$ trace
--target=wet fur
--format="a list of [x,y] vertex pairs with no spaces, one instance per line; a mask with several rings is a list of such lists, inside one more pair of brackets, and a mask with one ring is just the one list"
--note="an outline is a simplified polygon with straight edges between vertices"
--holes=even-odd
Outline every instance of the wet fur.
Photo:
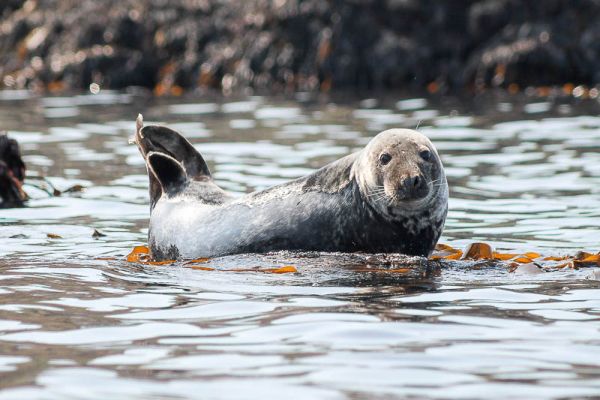
[[[393,207],[394,215],[380,209],[365,195],[362,168],[365,161],[365,151],[352,154],[334,162],[305,177],[236,199],[229,196],[215,184],[203,159],[183,137],[168,128],[152,126],[140,128],[136,134],[136,142],[147,163],[150,177],[151,215],[149,231],[149,243],[154,259],[169,259],[211,257],[242,253],[259,253],[280,250],[362,252],[389,252],[425,256],[430,254],[442,232],[447,210],[447,187],[435,191],[437,195],[414,207],[401,210]],[[156,170],[160,153],[172,164],[163,175]]]
[[25,165],[21,157],[18,143],[14,139],[10,139],[6,134],[0,132],[0,208],[18,207],[22,207],[27,199],[27,196],[22,187],[25,179]]

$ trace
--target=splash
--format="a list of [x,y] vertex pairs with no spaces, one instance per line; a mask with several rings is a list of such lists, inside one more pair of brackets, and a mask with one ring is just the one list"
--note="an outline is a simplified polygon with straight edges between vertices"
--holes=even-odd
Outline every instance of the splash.
[[[504,253],[495,251],[489,243],[474,242],[468,245],[462,250],[447,244],[438,244],[432,256],[419,262],[401,255],[392,255],[380,254],[368,255],[364,254],[362,258],[354,260],[352,270],[358,273],[363,272],[371,272],[393,274],[406,274],[412,272],[417,268],[430,265],[434,263],[442,267],[455,266],[469,268],[490,265],[505,267],[510,273],[519,270],[536,269],[541,272],[565,269],[575,269],[591,267],[600,267],[600,253],[578,252],[574,255],[556,256],[546,256],[534,251],[519,253]],[[152,260],[149,247],[136,245],[126,257],[126,262],[146,265],[159,266],[180,266],[201,271],[243,272],[268,273],[277,274],[300,273],[296,266],[290,265],[268,266],[264,265],[254,266],[243,266],[231,268],[222,268],[205,265],[215,261],[207,258],[179,261],[175,260],[157,261]]]
[[[196,270],[209,271],[213,271],[217,270],[216,268],[199,265],[211,260],[207,258],[202,258],[180,262],[175,260],[155,261],[152,260],[149,248],[146,246],[140,245],[142,246],[135,246],[132,250],[126,257],[127,262],[140,264],[158,266],[182,265],[184,267]],[[254,272],[278,274],[298,273],[297,267],[290,265],[285,265],[280,267],[270,268],[264,268],[260,266],[249,268],[237,268],[222,270],[220,271],[237,272]]]
[[511,253],[503,253],[495,251],[490,244],[478,242],[470,243],[464,250],[457,249],[447,244],[438,244],[433,255],[429,258],[432,260],[447,260],[460,262],[475,261],[486,261],[506,266],[512,272],[523,266],[530,266],[545,270],[554,270],[567,268],[576,269],[584,267],[600,267],[600,253],[595,254],[583,251],[579,251],[575,255],[557,256],[545,256],[537,252]]

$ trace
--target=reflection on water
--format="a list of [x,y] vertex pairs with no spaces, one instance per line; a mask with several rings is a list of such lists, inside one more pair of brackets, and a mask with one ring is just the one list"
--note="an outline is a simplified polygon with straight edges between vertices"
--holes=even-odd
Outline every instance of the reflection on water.
[[[24,92],[0,92],[0,122],[22,145],[31,174],[45,176],[59,190],[82,184],[86,190],[51,198],[33,179],[27,189],[33,199],[25,209],[0,210],[0,398],[198,398],[283,397],[287,398],[422,397],[449,398],[560,398],[600,396],[600,273],[590,268],[539,273],[509,273],[506,268],[472,263],[438,263],[398,256],[338,255],[277,253],[264,256],[236,256],[209,260],[196,269],[182,263],[169,266],[130,264],[123,259],[133,246],[146,242],[148,215],[147,177],[136,146],[126,144],[138,112],[143,112],[147,123],[163,122],[190,138],[205,156],[221,186],[236,193],[260,189],[297,177],[363,146],[375,133],[388,127],[417,127],[434,141],[443,158],[451,189],[450,214],[442,241],[459,247],[472,241],[486,241],[505,252],[537,251],[555,256],[581,249],[598,251],[597,228],[600,224],[600,120],[597,102],[564,103],[541,101],[441,103],[426,99],[402,99],[325,102],[299,96],[297,101],[256,97],[235,100],[160,100],[104,91],[97,95],[36,98]],[[298,273],[271,274],[259,270],[293,264]]]

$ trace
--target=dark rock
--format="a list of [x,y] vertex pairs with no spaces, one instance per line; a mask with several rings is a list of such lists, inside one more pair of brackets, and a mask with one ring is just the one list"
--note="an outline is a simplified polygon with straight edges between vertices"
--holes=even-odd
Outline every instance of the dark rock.
[[107,235],[103,233],[96,229],[95,228],[92,234],[92,238],[97,239],[101,237],[103,237],[107,236]]
[[26,0],[3,0],[0,4],[0,16],[5,13],[11,12],[18,9],[22,7]]
[[0,54],[0,85],[18,88],[33,87],[86,89],[93,81],[108,89],[138,86],[154,89],[157,94],[170,93],[177,88],[213,87],[227,92],[248,87],[271,90],[390,89],[422,89],[435,82],[437,88],[456,91],[474,88],[565,84],[600,84],[600,30],[597,23],[600,12],[600,0],[547,0],[543,2],[525,2],[514,0],[378,0],[356,1],[334,0],[250,0],[239,2],[172,0],[118,0],[65,2],[57,0],[34,2],[7,0],[1,5]]

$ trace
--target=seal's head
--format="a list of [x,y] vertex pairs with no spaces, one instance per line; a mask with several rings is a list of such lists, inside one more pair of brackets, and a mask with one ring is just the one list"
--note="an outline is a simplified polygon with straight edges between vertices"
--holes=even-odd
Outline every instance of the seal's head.
[[391,217],[395,215],[404,215],[411,211],[423,210],[441,197],[447,202],[447,184],[441,161],[435,148],[429,139],[417,131],[406,129],[390,129],[380,133],[372,139],[361,153],[354,174],[358,182],[361,192],[369,204],[381,212]]

